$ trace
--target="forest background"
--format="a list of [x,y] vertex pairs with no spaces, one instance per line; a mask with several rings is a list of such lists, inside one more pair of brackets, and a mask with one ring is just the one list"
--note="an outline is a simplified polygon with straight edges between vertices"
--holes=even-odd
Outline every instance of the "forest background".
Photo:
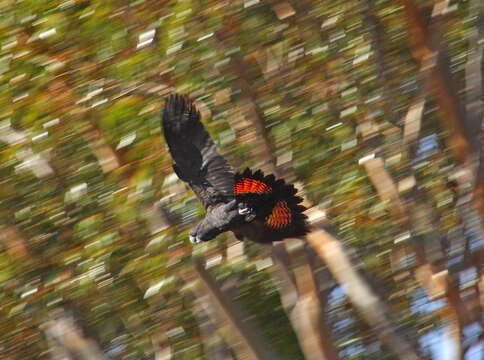
[[[0,0],[0,359],[213,359],[217,360],[264,359],[482,359],[483,255],[484,171],[481,153],[482,123],[482,9],[478,0],[319,0],[240,0],[232,1],[70,0],[64,1]],[[189,94],[201,111],[204,122],[223,153],[235,167],[261,168],[295,182],[305,198],[312,229],[306,239],[289,239],[270,247],[236,240],[229,234],[194,247],[188,242],[188,230],[204,212],[191,191],[174,175],[159,123],[165,97],[174,92]]]

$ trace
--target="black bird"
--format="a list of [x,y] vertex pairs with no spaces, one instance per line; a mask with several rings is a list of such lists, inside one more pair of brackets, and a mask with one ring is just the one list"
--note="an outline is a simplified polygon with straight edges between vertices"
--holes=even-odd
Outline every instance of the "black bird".
[[211,240],[221,233],[231,230],[240,241],[245,238],[260,243],[268,243],[290,237],[304,236],[307,232],[306,217],[303,213],[306,208],[300,204],[303,199],[295,195],[297,191],[292,184],[287,184],[281,179],[276,179],[274,175],[264,175],[260,170],[253,172],[249,169],[238,174],[219,153],[216,146],[201,122],[199,113],[193,103],[185,96],[176,94],[170,96],[166,101],[162,116],[162,124],[164,135],[174,162],[173,168],[178,177],[189,185],[203,204],[206,210],[205,218],[190,231],[190,242],[195,243]]

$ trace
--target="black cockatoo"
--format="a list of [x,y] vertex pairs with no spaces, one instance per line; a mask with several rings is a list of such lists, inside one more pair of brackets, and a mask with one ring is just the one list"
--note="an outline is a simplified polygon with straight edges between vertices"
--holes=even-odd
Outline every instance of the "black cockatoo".
[[173,168],[178,177],[189,184],[206,209],[206,217],[190,231],[190,242],[195,243],[211,240],[221,233],[230,230],[241,240],[245,238],[260,243],[268,243],[290,237],[304,236],[307,232],[306,216],[302,213],[306,208],[300,204],[303,199],[295,195],[297,190],[290,184],[281,179],[276,179],[273,174],[265,176],[260,170],[253,172],[249,169],[237,174],[228,163],[218,152],[217,148],[200,120],[200,114],[194,105],[186,96],[172,95],[166,101],[162,116],[162,124],[164,135],[174,162]]

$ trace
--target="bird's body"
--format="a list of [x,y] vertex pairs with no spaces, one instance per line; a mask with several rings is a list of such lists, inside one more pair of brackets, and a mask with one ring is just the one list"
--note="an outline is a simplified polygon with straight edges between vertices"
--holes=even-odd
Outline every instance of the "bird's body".
[[303,235],[307,232],[306,217],[303,213],[305,208],[298,204],[303,200],[295,195],[296,191],[293,185],[287,184],[282,180],[276,180],[273,175],[265,175],[260,171],[253,172],[248,169],[241,173],[236,173],[226,160],[219,154],[216,146],[201,122],[199,113],[188,98],[178,95],[172,95],[167,100],[163,111],[162,122],[165,138],[174,162],[174,171],[181,180],[187,182],[207,210],[206,217],[190,231],[190,240],[194,243],[211,240],[221,233],[230,230],[240,239],[247,238],[256,242],[265,243]]

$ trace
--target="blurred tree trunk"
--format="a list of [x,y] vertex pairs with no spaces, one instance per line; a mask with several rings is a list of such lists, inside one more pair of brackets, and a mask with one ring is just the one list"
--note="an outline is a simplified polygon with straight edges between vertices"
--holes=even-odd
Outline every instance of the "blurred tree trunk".
[[[338,283],[346,288],[351,288],[348,292],[349,299],[363,315],[365,319],[379,335],[382,342],[404,359],[419,359],[418,355],[411,344],[397,334],[396,327],[392,323],[388,311],[381,301],[374,295],[364,281],[353,268],[337,239],[326,236],[324,246],[316,239],[321,238],[321,232],[317,230],[308,234],[308,240],[313,247],[321,258],[325,262]],[[278,254],[274,257],[283,270],[284,288],[281,295],[281,299],[292,299],[294,305],[289,305],[288,301],[283,303],[294,328],[297,332],[298,338],[305,354],[312,354],[314,344],[317,343],[322,356],[327,356],[328,360],[337,355],[337,351],[333,348],[335,344],[329,344],[323,340],[320,332],[315,333],[315,328],[305,316],[298,316],[293,310],[299,311],[299,307],[305,308],[304,312],[311,312],[312,306],[315,302],[319,304],[319,311],[323,311],[315,291],[319,290],[317,285],[305,286],[307,290],[299,289],[297,283],[292,283],[293,277],[289,275],[291,271],[280,257],[282,255]],[[250,81],[247,66],[237,53],[231,56],[231,70],[238,79],[241,91],[246,102],[250,104],[248,116],[253,128],[257,129],[257,133],[260,137],[264,155],[274,154],[275,148],[266,127],[266,123],[262,113],[258,107],[256,94],[248,85]],[[234,37],[234,25],[224,27],[217,35],[220,45]],[[332,261],[328,262],[328,258],[323,255],[325,247],[329,247],[335,259],[346,265],[344,272],[352,275],[348,277],[340,277],[341,270],[337,262]],[[277,174],[277,170],[275,157],[271,155],[266,166],[271,171]],[[317,341],[303,341],[311,332]],[[374,311],[374,316],[364,316],[369,310]],[[361,295],[367,296],[369,303],[364,303]],[[303,275],[308,280],[314,281],[314,277]],[[323,345],[331,347],[327,352]]]
[[169,360],[174,359],[173,349],[166,334],[166,328],[161,328],[155,332],[155,334],[151,336],[151,341],[153,346],[153,350],[155,358],[155,360]]
[[393,92],[390,86],[391,86],[388,68],[385,58],[385,52],[384,45],[385,41],[383,32],[377,16],[371,12],[371,0],[366,0],[361,3],[363,7],[362,12],[364,22],[371,39],[370,43],[375,53],[375,64],[378,84],[382,91],[384,97],[383,102],[383,108],[385,119],[394,125],[397,125],[398,121],[397,114],[392,109],[391,104],[391,100],[393,97]]
[[50,345],[53,346],[52,350],[52,359],[57,360],[66,359],[81,360],[105,360],[109,359],[103,353],[96,343],[91,339],[85,336],[80,328],[75,324],[75,319],[62,308],[58,308],[51,313],[51,318],[45,322],[42,326]]
[[[311,274],[307,272],[309,268],[306,264],[300,271],[306,282],[312,283],[303,290],[299,288],[295,278],[291,273],[290,263],[286,260],[287,256],[284,244],[273,246],[272,256],[277,266],[275,274],[281,284],[281,301],[294,329],[305,357],[310,360],[329,360],[338,359],[338,352],[332,342],[328,341],[327,337],[323,339],[320,328],[315,322],[326,321],[320,314],[324,311],[316,293],[318,289]],[[238,80],[238,85],[241,90],[248,120],[255,130],[253,139],[254,143],[252,149],[254,158],[264,162],[260,166],[266,171],[278,174],[276,163],[276,150],[265,127],[265,123],[262,112],[257,103],[257,96],[250,84],[250,78],[247,66],[243,59],[236,53],[231,56],[230,69]],[[226,26],[215,34],[221,50],[228,48],[234,44],[229,43],[234,38],[236,24]],[[329,329],[328,325],[321,328]]]
[[198,297],[195,301],[195,314],[198,319],[201,336],[204,344],[205,354],[206,359],[211,360],[235,360],[229,348],[221,341],[217,339],[219,337],[218,333],[218,329],[221,329],[223,325],[215,322],[216,317],[214,314],[213,303],[208,295]]
[[[57,360],[61,360],[65,359],[70,360],[106,360],[107,358],[100,347],[95,341],[84,334],[82,330],[77,324],[72,314],[71,314],[62,307],[58,307],[48,313],[49,318],[43,320],[43,323],[40,324],[40,328],[44,333],[47,344],[50,349],[52,359]],[[0,238],[8,254],[14,259],[19,262],[26,262],[33,263],[41,260],[32,254],[29,250],[26,240],[18,229],[12,224],[8,224],[3,230]]]
[[[237,359],[260,360],[277,358],[273,351],[263,337],[260,330],[253,323],[246,321],[249,317],[238,303],[222,291],[215,280],[204,266],[201,259],[194,259],[193,270],[184,272],[181,276],[186,283],[199,282],[193,289],[199,312],[196,317],[201,318],[200,310],[210,318],[215,324],[220,336],[226,341],[237,355]],[[148,219],[153,232],[169,225],[173,225],[170,219],[169,212],[160,205],[152,208],[148,214]],[[204,328],[199,331],[205,331],[205,347],[207,359],[231,359],[231,353],[218,346],[214,349],[207,345],[208,329]],[[211,331],[215,331],[215,327],[208,325]],[[200,321],[199,327],[207,325]]]
[[222,330],[221,335],[230,343],[232,348],[236,351],[238,359],[258,360],[273,359],[277,359],[276,354],[269,347],[267,341],[265,341],[260,331],[247,321],[249,317],[235,301],[222,292],[214,279],[199,260],[195,260],[194,269],[197,276],[203,289],[201,296],[208,295],[215,306],[212,308],[217,311],[214,312],[218,320],[217,322],[228,324],[226,331]]
[[[297,336],[303,352],[307,360],[318,359],[325,359],[330,360],[339,358],[337,350],[333,343],[330,328],[327,324],[324,315],[324,307],[318,295],[319,290],[313,274],[309,265],[305,260],[302,254],[297,254],[292,251],[290,256],[285,243],[278,243],[272,245],[272,257],[277,267],[273,273],[279,280],[281,288],[281,301],[294,329]],[[294,268],[294,274],[292,270],[290,258],[297,258],[300,264]],[[292,239],[286,241],[294,241]]]
[[410,48],[414,57],[420,64],[422,68],[429,72],[430,81],[426,85],[429,93],[434,93],[441,112],[442,126],[449,130],[449,141],[463,172],[457,179],[460,185],[464,189],[470,185],[474,188],[474,202],[478,209],[484,214],[484,196],[478,196],[484,192],[482,179],[484,175],[480,157],[480,132],[481,124],[480,107],[475,105],[481,84],[476,84],[480,77],[480,66],[476,64],[481,56],[476,42],[471,39],[469,60],[466,71],[467,84],[466,93],[468,104],[467,109],[461,101],[452,76],[449,57],[442,35],[443,23],[445,19],[445,11],[449,2],[445,0],[437,0],[432,10],[431,18],[427,19],[414,1],[410,0],[400,0],[404,8],[409,29],[409,35]]
[[339,240],[334,237],[328,232],[322,229],[313,228],[306,237],[309,243],[321,258],[327,265],[336,280],[345,290],[346,294],[352,303],[358,310],[360,314],[378,335],[381,341],[397,354],[398,358],[409,360],[415,360],[420,358],[409,342],[399,335],[391,315],[390,310],[385,303],[378,298],[364,280],[353,267]]
[[46,331],[45,334],[46,339],[49,347],[50,357],[53,360],[76,360],[65,347],[64,347],[52,336]]
[[[440,312],[449,334],[456,352],[458,358],[462,356],[461,347],[461,336],[464,323],[469,323],[471,319],[462,301],[458,290],[455,286],[450,274],[442,267],[443,259],[443,252],[440,246],[441,240],[430,238],[427,242],[432,242],[430,251],[435,260],[433,263],[428,259],[427,252],[422,242],[412,238],[409,245],[416,258],[417,264],[415,270],[415,277],[426,291],[430,298],[438,298],[444,296],[446,299],[446,305]],[[389,202],[390,210],[398,223],[411,235],[415,230],[415,221],[414,217],[420,215],[415,208],[410,210],[401,198],[398,193],[397,187],[384,167],[382,158],[375,158],[365,162],[364,166],[371,181],[375,187],[381,199]],[[432,232],[431,237],[438,236],[438,229]]]
[[[469,4],[468,21],[474,24],[468,39],[469,43],[468,58],[465,68],[466,102],[466,115],[469,122],[476,125],[476,132],[480,131],[481,146],[479,156],[479,161],[477,170],[476,181],[474,185],[474,197],[480,201],[478,210],[481,215],[484,214],[484,181],[484,151],[482,147],[483,133],[481,125],[483,112],[481,107],[482,93],[482,60],[484,48],[482,18],[483,20],[482,3],[478,0],[470,0]],[[480,293],[480,301],[477,299],[477,319],[481,319],[480,321],[481,329],[484,325],[484,320],[483,316],[484,306],[484,274],[482,270],[484,262],[484,249],[480,249],[474,252],[478,254],[469,254],[471,250],[471,246],[467,245],[466,250],[465,259],[472,259],[471,262],[475,267],[478,275],[480,273],[480,278],[475,286],[475,292],[478,298]],[[472,210],[465,202],[461,202],[460,209],[461,216],[467,219],[466,227],[472,227],[472,222],[471,218],[476,217]],[[478,230],[477,237],[482,239],[484,235],[483,225],[481,220],[481,226],[477,223]],[[475,134],[479,139],[479,135]]]
[[[446,10],[448,5],[448,1],[437,1],[434,6],[430,18],[426,19],[417,5],[412,0],[402,0],[410,33],[410,45],[414,58],[420,62],[422,70],[428,80],[424,80],[428,91],[435,94],[440,109],[444,127],[449,130],[450,142],[460,166],[461,170],[456,178],[460,197],[457,202],[461,220],[465,228],[474,228],[482,236],[481,222],[478,214],[473,214],[469,200],[472,196],[471,190],[474,190],[473,199],[475,206],[484,214],[484,181],[483,162],[479,144],[481,123],[480,99],[481,95],[481,52],[478,43],[478,21],[475,29],[470,32],[468,58],[465,69],[466,93],[466,105],[462,104],[454,82],[450,67],[450,60],[442,36]],[[417,273],[417,277],[432,297],[432,289],[446,296],[447,307],[440,312],[446,321],[448,336],[453,341],[454,357],[460,359],[464,357],[462,345],[464,327],[482,316],[471,312],[462,300],[457,280],[452,278],[454,275],[430,265],[425,265]],[[422,266],[426,263],[424,250],[415,247],[421,247],[420,242],[413,241],[413,245]],[[469,7],[470,18],[479,17],[478,5],[471,3]],[[475,264],[477,270],[481,266],[479,260]],[[472,219],[478,219],[477,223]]]
[[[19,151],[16,155],[19,161],[22,161],[24,165],[33,172],[36,177],[41,178],[54,174],[54,171],[45,155],[41,154],[35,153],[31,147],[26,147],[26,149]],[[8,126],[0,131],[0,141],[12,146],[27,142],[28,136],[22,131],[15,130]]]

